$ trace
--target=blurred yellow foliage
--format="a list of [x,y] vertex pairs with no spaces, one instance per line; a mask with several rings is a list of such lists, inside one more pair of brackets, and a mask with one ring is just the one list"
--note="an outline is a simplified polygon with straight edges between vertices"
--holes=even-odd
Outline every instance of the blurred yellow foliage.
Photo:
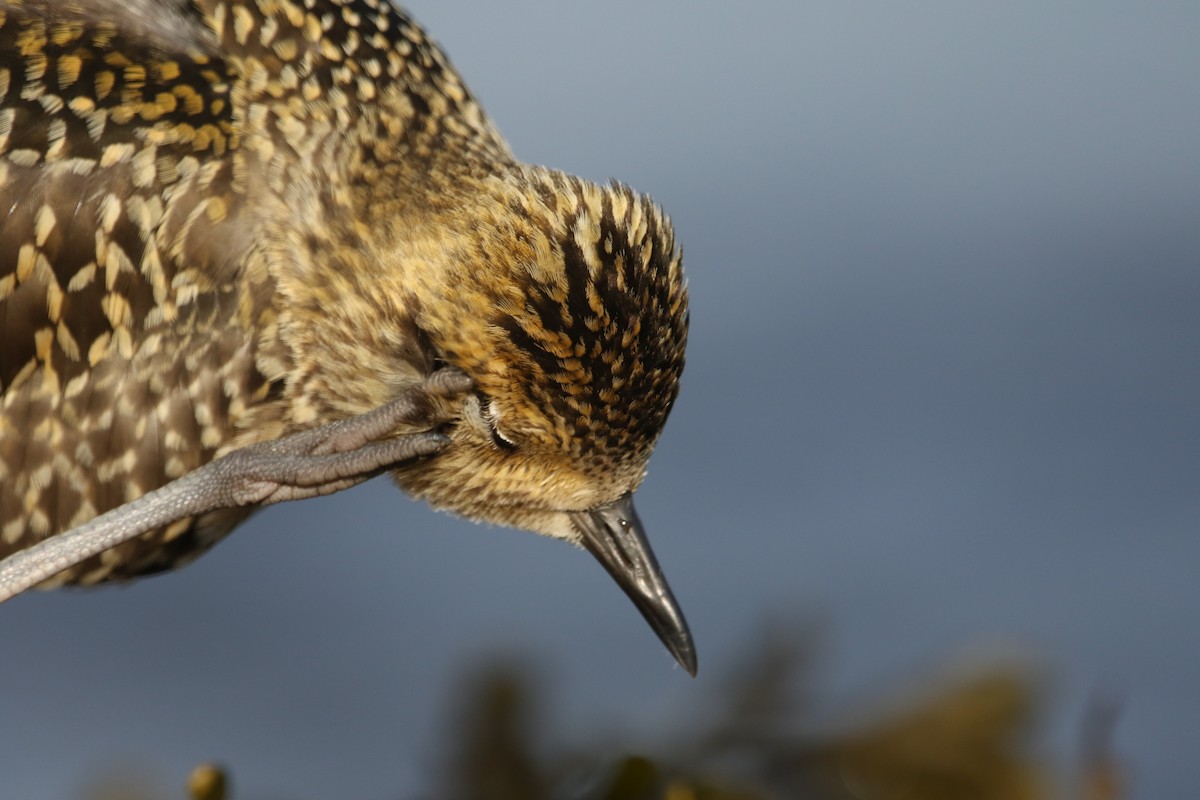
[[[1073,791],[1055,787],[1056,774],[1034,754],[1029,738],[1036,725],[1041,702],[1029,671],[999,664],[984,665],[965,676],[927,680],[920,692],[900,693],[871,705],[852,722],[847,717],[818,725],[793,696],[802,686],[809,654],[799,637],[772,638],[735,671],[719,694],[719,707],[704,721],[687,719],[662,753],[615,754],[610,746],[545,753],[534,746],[535,729],[528,675],[508,668],[494,668],[480,674],[461,695],[466,698],[454,739],[448,743],[442,786],[424,795],[447,800],[1045,800],[1061,796],[1082,800],[1121,800],[1126,796],[1122,772],[1112,754],[1109,740],[1116,714],[1112,703],[1093,703],[1083,725],[1083,757]],[[211,764],[195,769],[187,782],[190,800],[231,800],[224,771]]]
[[211,764],[202,764],[194,769],[188,779],[188,790],[190,800],[226,800],[228,780],[225,773],[218,766]]

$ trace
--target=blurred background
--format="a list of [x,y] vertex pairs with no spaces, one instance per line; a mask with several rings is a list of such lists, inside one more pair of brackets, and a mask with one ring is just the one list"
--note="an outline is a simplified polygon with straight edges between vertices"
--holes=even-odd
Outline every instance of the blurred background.
[[528,666],[540,721],[559,743],[610,739],[651,751],[729,695],[728,679],[774,621],[806,630],[806,712],[817,728],[959,660],[1019,659],[1044,681],[1032,747],[1050,763],[1071,764],[1095,693],[1118,699],[1114,745],[1138,797],[1181,797],[1199,783],[1200,698],[1200,101],[1200,7],[1193,3],[835,3],[442,3],[409,7],[450,55],[521,157],[600,180],[615,177],[651,194],[671,212],[684,246],[692,300],[692,332],[682,394],[639,497],[642,518],[699,643],[700,677],[693,681],[674,664],[624,596],[587,554],[524,533],[476,527],[415,505],[382,479],[336,497],[267,509],[191,568],[118,589],[24,595],[0,610],[0,767],[6,798],[77,798],[116,769],[141,771],[175,790],[196,763],[214,758],[232,767],[238,798],[411,798],[439,784],[469,678],[491,659]]

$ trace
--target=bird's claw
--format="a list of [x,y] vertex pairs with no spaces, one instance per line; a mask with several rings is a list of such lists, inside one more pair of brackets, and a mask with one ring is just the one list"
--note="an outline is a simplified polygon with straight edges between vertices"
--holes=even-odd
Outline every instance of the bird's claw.
[[230,454],[245,452],[261,452],[284,456],[322,456],[348,452],[395,434],[400,430],[416,432],[432,430],[452,418],[446,403],[470,390],[474,384],[465,373],[455,368],[443,368],[433,373],[423,381],[394,399],[369,412],[271,441],[249,446]]
[[[220,465],[229,476],[230,502],[235,505],[267,504],[329,494],[358,484],[391,465],[436,454],[449,443],[449,438],[432,430],[452,416],[444,402],[472,389],[473,381],[457,368],[442,368],[399,397],[367,413],[279,439],[242,448],[222,458]],[[415,432],[397,435],[399,428]]]
[[422,382],[421,387],[427,392],[445,397],[452,397],[464,394],[471,390],[474,386],[474,382],[467,374],[457,367],[443,367],[432,373]]

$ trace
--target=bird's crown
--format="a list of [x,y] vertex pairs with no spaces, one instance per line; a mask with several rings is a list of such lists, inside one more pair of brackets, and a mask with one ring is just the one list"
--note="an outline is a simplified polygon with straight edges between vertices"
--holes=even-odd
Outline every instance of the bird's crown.
[[441,361],[462,369],[474,379],[478,392],[468,403],[454,446],[431,463],[400,478],[412,493],[468,515],[573,538],[562,524],[535,519],[543,513],[587,509],[635,489],[675,399],[683,367],[688,319],[686,287],[670,221],[651,200],[620,184],[599,185],[542,168],[521,166],[482,180],[469,209],[453,205],[437,220],[438,240],[415,246],[416,259],[401,270],[415,322]]

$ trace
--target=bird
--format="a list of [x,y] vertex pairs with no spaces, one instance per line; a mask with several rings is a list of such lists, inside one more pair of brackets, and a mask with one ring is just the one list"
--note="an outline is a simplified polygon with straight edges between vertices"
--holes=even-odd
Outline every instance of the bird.
[[[650,197],[616,181],[600,184],[519,160],[443,52],[408,13],[387,0],[0,0],[0,559],[13,575],[50,547],[56,558],[10,591],[124,581],[181,567],[209,549],[263,504],[331,492],[385,472],[410,496],[472,520],[528,530],[580,546],[596,555],[687,672],[696,672],[694,641],[636,515],[633,498],[680,389],[690,314],[681,253],[670,218]],[[173,505],[135,523],[133,510],[172,490],[191,497],[218,483],[202,505]],[[90,529],[109,520],[120,536],[101,540]],[[70,543],[91,535],[89,551]]]

